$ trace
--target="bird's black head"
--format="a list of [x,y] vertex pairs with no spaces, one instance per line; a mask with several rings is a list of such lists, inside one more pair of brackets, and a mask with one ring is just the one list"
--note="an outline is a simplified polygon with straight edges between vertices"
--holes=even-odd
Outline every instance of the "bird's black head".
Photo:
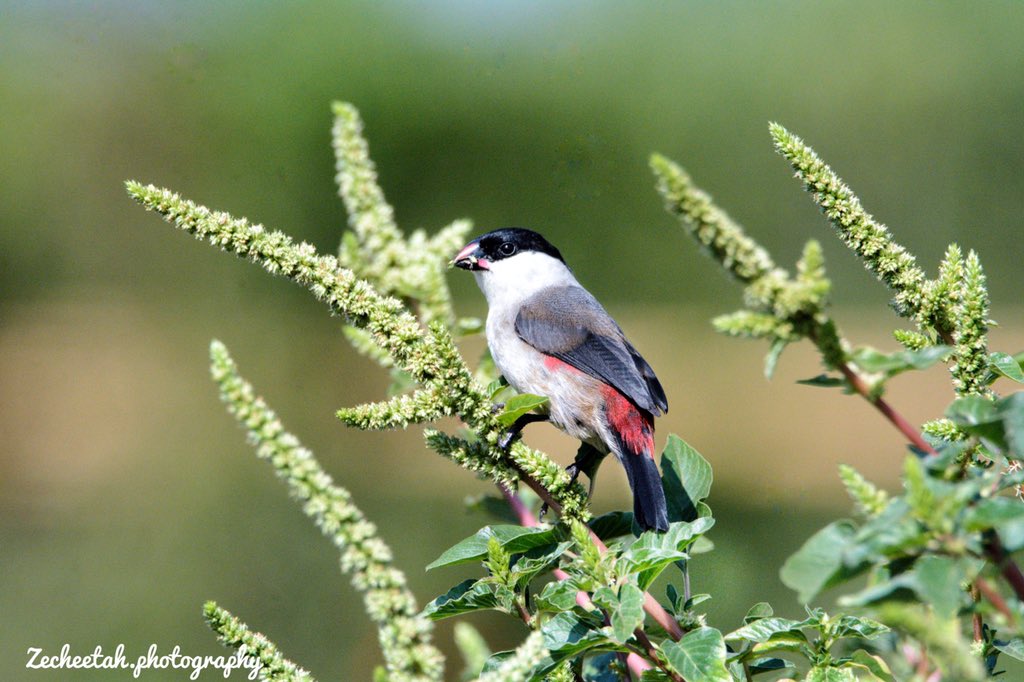
[[453,261],[454,266],[470,270],[487,270],[490,263],[512,257],[521,252],[537,252],[546,254],[559,261],[564,262],[559,250],[538,233],[528,229],[516,227],[510,227],[491,231],[474,239],[462,249]]

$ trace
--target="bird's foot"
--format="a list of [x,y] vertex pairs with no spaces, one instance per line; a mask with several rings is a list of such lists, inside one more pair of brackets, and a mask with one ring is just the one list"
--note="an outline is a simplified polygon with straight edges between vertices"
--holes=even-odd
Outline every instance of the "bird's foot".
[[510,430],[500,437],[497,443],[500,449],[506,453],[508,453],[512,444],[517,438],[521,436],[521,431],[514,431],[510,429]]
[[501,436],[498,442],[499,447],[507,453],[514,441],[521,436],[522,430],[529,424],[542,421],[548,421],[549,415],[534,413],[527,413],[518,417],[503,436]]
[[[566,472],[570,474],[570,478],[569,485],[571,486],[577,483],[578,478],[582,470],[575,462],[566,467]],[[538,518],[542,521],[548,510],[549,506],[547,502],[544,502],[541,506],[538,513]],[[593,487],[592,482],[590,489],[588,492],[588,498],[592,495]]]

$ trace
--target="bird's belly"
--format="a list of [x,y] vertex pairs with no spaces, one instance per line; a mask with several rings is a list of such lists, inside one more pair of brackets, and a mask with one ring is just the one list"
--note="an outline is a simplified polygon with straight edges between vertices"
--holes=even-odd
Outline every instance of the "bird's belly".
[[599,437],[603,408],[602,382],[561,361],[541,353],[524,342],[514,332],[510,335],[501,334],[494,338],[488,333],[489,348],[496,365],[511,386],[521,393],[529,393],[546,397],[550,401],[546,407],[552,423],[572,437],[594,443],[603,441]]

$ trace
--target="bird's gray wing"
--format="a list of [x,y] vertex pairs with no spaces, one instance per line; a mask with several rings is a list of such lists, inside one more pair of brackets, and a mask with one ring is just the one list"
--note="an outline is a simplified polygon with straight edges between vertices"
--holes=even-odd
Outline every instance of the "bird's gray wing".
[[627,340],[619,327],[592,295],[580,286],[566,286],[547,289],[529,298],[522,306],[515,320],[515,331],[524,341],[542,353],[552,356],[612,386],[642,408],[656,415],[668,409],[664,391],[650,366]]

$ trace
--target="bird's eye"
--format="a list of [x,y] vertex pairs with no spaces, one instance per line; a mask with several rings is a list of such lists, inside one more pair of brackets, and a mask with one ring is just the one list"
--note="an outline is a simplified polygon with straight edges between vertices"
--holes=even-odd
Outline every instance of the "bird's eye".
[[498,247],[498,251],[501,256],[507,257],[513,255],[518,250],[515,244],[511,242],[504,242]]

